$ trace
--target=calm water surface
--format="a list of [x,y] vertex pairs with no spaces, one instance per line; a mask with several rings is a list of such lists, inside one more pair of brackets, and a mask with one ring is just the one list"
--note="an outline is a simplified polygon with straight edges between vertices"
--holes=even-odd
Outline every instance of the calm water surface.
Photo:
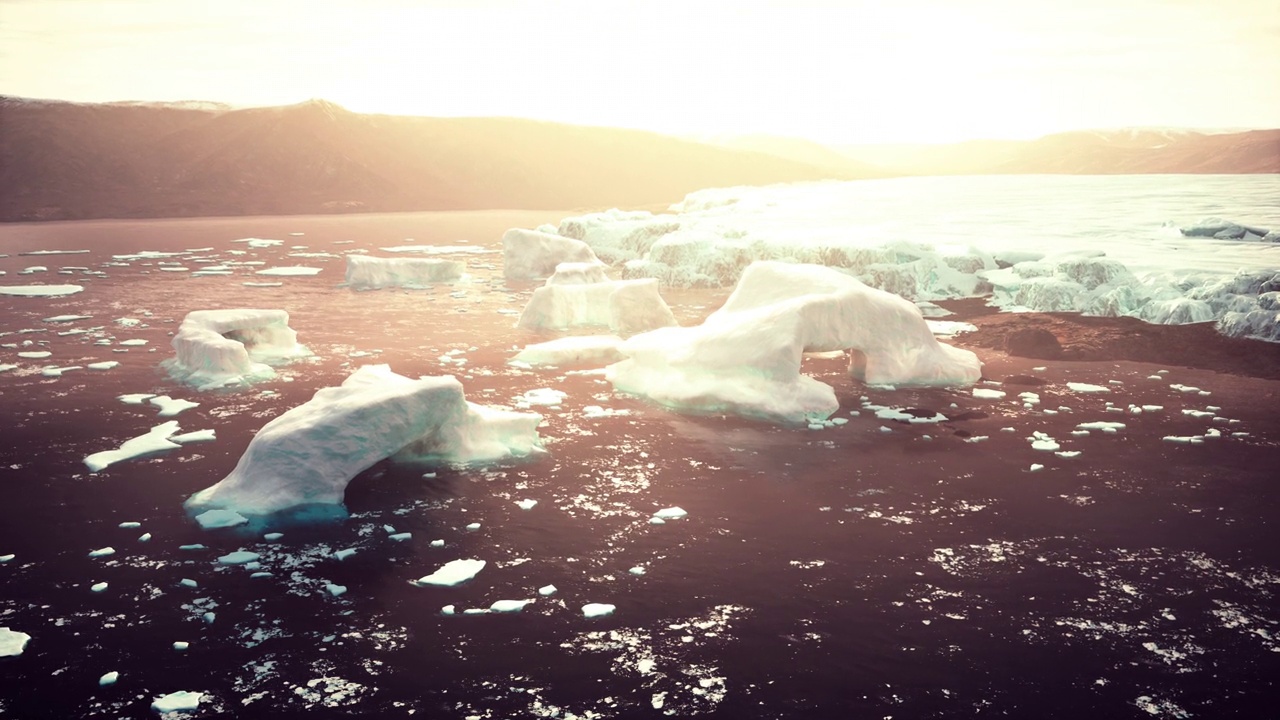
[[[0,226],[0,284],[83,282],[84,292],[63,298],[0,298],[0,378],[0,556],[0,624],[33,636],[23,656],[0,660],[0,716],[147,718],[152,699],[181,689],[206,693],[196,717],[360,716],[449,718],[586,717],[846,718],[1037,717],[1263,717],[1274,711],[1280,667],[1280,534],[1276,531],[1277,383],[1133,363],[1034,363],[986,355],[988,378],[1034,374],[1045,386],[1004,385],[1005,399],[976,399],[967,391],[869,389],[846,378],[839,360],[807,360],[807,371],[836,387],[846,425],[817,432],[725,417],[678,415],[617,394],[596,375],[510,369],[513,349],[545,338],[512,327],[533,286],[503,282],[498,239],[505,228],[555,222],[570,211],[76,223]],[[181,509],[184,498],[222,478],[262,424],[372,361],[409,376],[457,374],[472,401],[509,406],[527,390],[550,387],[569,393],[561,407],[543,408],[546,455],[486,468],[375,466],[351,482],[344,520],[243,530],[202,532]],[[284,308],[315,358],[283,367],[276,378],[236,392],[200,393],[173,383],[159,367],[186,312],[221,307]],[[494,253],[466,255],[471,282],[413,291],[354,292],[341,286],[345,253],[407,243],[483,245]],[[125,405],[116,396],[142,391],[200,402],[176,418],[184,431],[215,429],[218,439],[89,473],[81,460],[162,423],[153,406]],[[487,561],[477,578],[454,588],[418,588],[408,583],[460,557]],[[663,291],[682,323],[695,323],[721,303],[726,291]],[[867,403],[942,412],[944,424],[911,424],[877,418]],[[261,578],[215,559],[240,548],[261,554]],[[520,614],[462,614],[502,599],[532,599]],[[257,269],[290,264],[322,268],[314,277],[260,277]],[[1029,435],[1046,432],[1077,458],[1031,449]],[[1211,427],[1227,436],[1192,446],[1164,442],[1162,436],[1203,434]],[[120,366],[45,377],[41,370],[107,360]],[[1123,421],[1117,433],[1070,434],[1087,421]],[[580,607],[591,602],[617,605],[608,617],[584,619]],[[689,513],[682,519],[652,525],[652,513],[677,505]],[[249,236],[284,240],[257,250],[231,241]],[[225,262],[234,274],[194,277],[191,271]],[[1071,380],[1106,385],[1106,394],[1072,392]],[[141,251],[182,252],[174,257],[113,259]],[[89,254],[21,256],[47,249],[91,249]],[[618,412],[602,419],[583,414],[593,404]],[[100,688],[100,675],[118,670],[117,684]],[[92,316],[71,322],[45,322],[58,314]],[[1040,404],[1023,406],[1023,391],[1039,392]],[[1129,405],[1163,407],[1132,415]],[[47,360],[17,357],[47,349]]]

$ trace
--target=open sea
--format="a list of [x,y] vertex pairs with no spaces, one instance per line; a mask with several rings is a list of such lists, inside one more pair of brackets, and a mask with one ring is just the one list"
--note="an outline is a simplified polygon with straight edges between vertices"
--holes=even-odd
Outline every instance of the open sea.
[[[991,390],[869,388],[849,378],[840,359],[806,358],[804,371],[835,387],[845,424],[816,431],[734,417],[678,414],[620,394],[586,367],[526,371],[506,364],[520,347],[559,336],[515,329],[515,320],[536,284],[504,281],[500,237],[506,228],[554,224],[578,210],[78,222],[0,225],[0,286],[74,283],[84,291],[60,297],[0,297],[0,628],[30,635],[22,654],[0,658],[0,718],[147,718],[154,700],[181,690],[202,694],[197,709],[175,717],[580,718],[1262,718],[1280,715],[1280,382],[1143,363],[1034,361],[978,349]],[[342,518],[205,531],[183,510],[183,500],[227,475],[261,425],[371,362],[409,376],[456,375],[471,402],[512,408],[526,392],[546,387],[568,393],[559,405],[540,407],[545,454],[481,467],[375,465],[351,481]],[[1016,178],[1017,193],[974,194],[973,178],[879,181],[851,190],[918,213],[916,228],[966,227],[974,213],[1009,242],[1016,227],[1031,250],[1054,243],[1033,233],[1036,219],[1073,217],[1079,231],[1122,245],[1126,234],[1163,237],[1162,224],[1219,215],[1250,225],[1280,218],[1267,178],[1073,178],[1080,197],[1064,199],[1062,178]],[[161,367],[179,323],[193,309],[282,307],[313,357],[279,367],[275,377],[244,388],[202,393],[173,381]],[[355,291],[343,286],[344,254],[410,244],[466,247],[469,280],[414,290]],[[169,419],[217,438],[91,472],[83,461]],[[666,289],[662,293],[682,324],[697,324],[727,297],[728,288]],[[485,560],[477,577],[451,588],[410,585],[454,559]],[[171,419],[117,398],[137,392],[199,402]],[[847,208],[849,229],[885,231],[884,206],[863,218]],[[253,569],[217,561],[240,549],[260,555]],[[498,600],[533,600],[517,613],[484,612]],[[320,269],[313,275],[260,274],[293,265]],[[615,605],[610,615],[585,617],[586,603]],[[679,507],[688,514],[654,524],[657,511]],[[949,198],[945,217],[921,193]],[[945,421],[910,423],[888,409]]]

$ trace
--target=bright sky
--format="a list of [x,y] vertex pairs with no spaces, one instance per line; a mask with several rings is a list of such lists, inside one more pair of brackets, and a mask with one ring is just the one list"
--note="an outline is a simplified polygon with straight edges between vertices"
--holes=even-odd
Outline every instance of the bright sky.
[[691,134],[774,133],[834,143],[937,142],[977,138],[1025,138],[1070,129],[1146,126],[1215,128],[1280,127],[1280,3],[1275,0],[852,0],[846,1],[542,0],[0,0],[0,94],[84,101],[199,99],[246,105],[288,104],[310,98],[326,98],[355,111],[418,115],[513,116]]

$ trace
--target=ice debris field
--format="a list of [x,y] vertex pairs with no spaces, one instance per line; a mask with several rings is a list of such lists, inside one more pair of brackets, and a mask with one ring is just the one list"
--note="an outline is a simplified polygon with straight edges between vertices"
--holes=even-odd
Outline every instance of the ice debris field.
[[[1055,244],[1056,258],[1021,250],[1006,230],[978,233],[962,248],[940,228],[914,227],[906,244],[883,227],[856,238],[838,227],[843,185],[696,192],[666,215],[609,211],[535,230],[515,229],[484,244],[410,244],[374,248],[287,246],[289,241],[247,237],[228,246],[83,258],[54,272],[82,277],[77,285],[8,285],[0,290],[34,318],[27,326],[0,329],[0,381],[101,399],[105,422],[75,447],[76,481],[114,484],[160,468],[179,468],[196,482],[182,504],[185,529],[138,517],[97,529],[79,553],[90,575],[68,583],[94,597],[176,605],[181,619],[164,651],[194,658],[227,646],[250,652],[228,683],[188,673],[180,684],[148,682],[137,665],[93,666],[94,687],[137,691],[154,714],[232,712],[241,707],[358,708],[388,670],[368,659],[410,644],[409,624],[345,617],[374,599],[389,575],[434,622],[568,622],[563,653],[601,658],[607,676],[636,685],[643,708],[681,717],[714,712],[731,700],[730,648],[744,621],[765,611],[768,595],[740,588],[740,602],[664,612],[661,623],[640,622],[646,583],[663,583],[688,545],[741,531],[716,527],[717,502],[676,503],[654,491],[663,472],[803,479],[804,472],[770,464],[779,447],[799,447],[786,466],[868,443],[941,448],[958,456],[1000,452],[1020,483],[1098,474],[1093,459],[1117,452],[1203,453],[1233,443],[1247,453],[1257,432],[1198,374],[1118,368],[1105,380],[1080,381],[1067,368],[1033,367],[1036,384],[986,379],[978,356],[945,341],[967,327],[926,319],[942,310],[928,301],[987,294],[1004,308],[1132,314],[1152,322],[1216,321],[1224,332],[1276,340],[1273,315],[1262,319],[1277,294],[1268,232],[1216,221],[1153,229],[1153,242],[1179,250],[1176,266],[1091,239]],[[999,602],[970,586],[1046,566],[1073,573],[1142,618],[1125,620],[1089,605],[1016,615],[1021,642],[1078,642],[1071,632],[1124,645],[1174,672],[1196,672],[1223,653],[1215,633],[1246,633],[1269,652],[1280,652],[1263,588],[1274,584],[1270,572],[1189,554],[1087,549],[1093,569],[1080,570],[1069,547],[1040,537],[1014,541],[937,543],[922,559],[903,596],[882,609],[895,620],[909,603],[914,625],[975,622]],[[862,486],[856,494],[810,507],[813,527],[921,528],[989,515],[998,498],[894,500],[886,489]],[[607,696],[555,706],[547,689],[513,675],[456,705],[463,718],[518,711],[542,717],[626,717],[628,700]],[[1178,567],[1238,598],[1218,605],[1209,628],[1158,629],[1172,614],[1142,575]],[[114,305],[94,296],[109,275],[135,272],[162,283],[227,283],[207,310],[202,286],[158,314],[136,296]],[[0,656],[25,663],[60,631],[37,613],[5,604]],[[838,578],[838,561],[793,552],[776,571],[818,586]],[[1183,712],[1167,686],[1126,690],[1125,706],[1168,718]],[[433,314],[442,342],[398,352],[388,338],[414,332],[413,310]],[[309,644],[364,658],[354,665],[279,651],[253,655],[298,634]],[[833,625],[804,618],[783,637],[787,648],[830,644]],[[289,294],[353,303],[345,324],[318,320]],[[572,537],[587,527],[599,546],[587,550],[528,532],[550,517]],[[269,593],[309,605],[339,627],[312,633]],[[441,476],[466,483],[502,509],[429,493]],[[1063,492],[1054,502],[1081,509],[1125,481],[1108,477],[1089,491]],[[708,454],[666,453],[655,426],[684,432]],[[684,287],[723,289],[705,309],[667,302]],[[35,573],[31,560],[0,546],[0,568]],[[375,331],[367,310],[394,306],[401,324]],[[68,624],[135,624],[90,610]],[[538,463],[551,464],[574,484],[539,481]],[[358,477],[366,483],[357,513],[343,508]],[[265,589],[232,599],[231,589],[241,576]],[[127,699],[97,699],[102,714],[133,707]],[[989,421],[983,433],[950,430],[972,417]],[[505,327],[501,347],[474,328]],[[213,477],[202,471],[215,457],[228,468]],[[715,434],[696,423],[723,417]],[[335,514],[348,522],[323,530]]]

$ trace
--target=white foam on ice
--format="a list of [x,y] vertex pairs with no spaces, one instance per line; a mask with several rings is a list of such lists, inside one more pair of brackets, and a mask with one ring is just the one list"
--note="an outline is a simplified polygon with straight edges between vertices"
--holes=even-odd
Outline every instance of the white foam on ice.
[[91,472],[96,473],[116,463],[181,447],[168,438],[177,433],[179,426],[177,421],[169,421],[154,427],[145,434],[125,441],[118,449],[95,453],[84,458],[84,462]]
[[196,310],[187,314],[172,341],[176,356],[165,363],[171,374],[177,379],[203,390],[274,376],[270,363],[277,363],[312,354],[307,348],[297,343],[297,334],[288,324],[289,317],[287,311],[272,309]]
[[32,285],[10,286],[0,286],[0,295],[28,297],[52,297],[69,295],[81,292],[85,289],[80,285],[62,284],[64,285]]
[[939,343],[930,332],[917,307],[898,296],[870,288],[844,273],[820,266],[762,262],[750,266],[728,300],[700,326],[663,328],[634,336],[620,346],[627,359],[609,366],[607,376],[620,391],[643,396],[669,407],[699,411],[729,412],[790,422],[824,419],[839,408],[833,388],[799,373],[804,353],[851,349],[850,374],[874,385],[970,385],[979,378],[982,368],[975,354]]
[[486,565],[486,561],[475,559],[459,559],[447,563],[434,572],[411,582],[416,585],[454,586],[474,578]]
[[427,287],[435,283],[458,281],[464,277],[465,263],[460,261],[430,258],[382,258],[359,255],[347,255],[345,282],[350,288],[358,290],[369,290],[393,287],[418,288]]
[[189,508],[219,507],[259,516],[306,504],[341,504],[349,480],[380,460],[393,456],[404,461],[433,460],[452,463],[484,462],[541,451],[537,430],[541,416],[478,406],[465,401],[461,383],[451,376],[411,379],[392,372],[386,364],[359,368],[338,387],[323,388],[309,401],[290,410],[266,424],[256,434],[233,471],[219,482],[188,499]]

